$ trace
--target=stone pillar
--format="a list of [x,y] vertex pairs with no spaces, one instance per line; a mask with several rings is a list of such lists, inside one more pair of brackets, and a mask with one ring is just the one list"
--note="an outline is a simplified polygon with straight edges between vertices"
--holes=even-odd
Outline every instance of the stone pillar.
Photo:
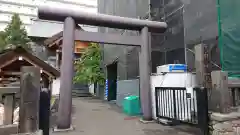
[[38,117],[39,109],[40,87],[40,80],[41,76],[40,69],[37,68],[32,66],[28,66],[30,67],[22,67],[21,70],[21,78],[20,93],[21,97],[20,102],[19,121],[19,132],[22,133],[33,133],[37,131],[38,131],[39,127],[39,115]]
[[212,86],[211,79],[210,62],[210,59],[209,50],[207,46],[208,45],[200,44],[195,46],[195,64],[196,72],[197,82],[198,86],[203,87],[210,89],[211,89],[211,84]]
[[57,124],[57,128],[60,129],[69,129],[71,126],[72,98],[73,79],[73,75],[74,53],[75,27],[75,22],[72,17],[67,17],[64,22],[63,38],[62,53],[61,73],[60,88],[60,97],[58,113]]
[[14,107],[14,94],[5,94],[4,97],[4,122],[3,120],[4,125],[8,125],[13,123],[13,119]]
[[146,27],[144,27],[141,32],[142,41],[141,50],[139,56],[139,65],[140,83],[140,94],[141,106],[143,114],[143,120],[150,121],[148,120],[152,120],[152,111],[151,98],[151,94],[150,77],[150,69],[151,65],[150,58],[150,49],[148,32],[148,28]]
[[211,107],[210,109],[215,112],[225,113],[229,113],[230,112],[231,102],[230,92],[228,88],[228,73],[224,71],[214,71],[211,73],[212,81],[212,88],[213,88],[210,94],[211,94],[211,99],[209,100]]

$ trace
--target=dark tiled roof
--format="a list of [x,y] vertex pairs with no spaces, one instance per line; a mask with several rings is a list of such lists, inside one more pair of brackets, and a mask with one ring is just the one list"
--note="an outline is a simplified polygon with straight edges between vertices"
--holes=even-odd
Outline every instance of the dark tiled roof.
[[[44,41],[44,45],[47,46],[50,44],[51,44],[60,38],[62,38],[63,34],[63,31],[62,31],[58,33],[49,38]],[[78,24],[76,27],[76,29],[83,30]]]
[[[53,76],[55,77],[59,77],[60,76],[60,72],[56,69],[47,63],[40,59],[36,56],[31,53],[22,47],[21,46],[17,46],[17,47],[4,50],[0,52],[0,66],[13,59],[17,56],[22,56],[27,58],[32,61],[31,62],[35,64],[43,70],[49,73]],[[19,66],[21,66],[20,64]]]

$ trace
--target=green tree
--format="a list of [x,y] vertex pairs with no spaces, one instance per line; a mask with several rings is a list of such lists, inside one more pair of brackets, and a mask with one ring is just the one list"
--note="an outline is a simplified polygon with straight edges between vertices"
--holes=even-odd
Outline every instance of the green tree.
[[4,31],[0,31],[0,50],[4,49],[5,44],[6,46],[5,39],[5,32]]
[[18,14],[14,14],[11,19],[11,21],[7,26],[4,31],[0,33],[0,42],[1,48],[3,48],[10,44],[13,45],[17,46],[21,46],[25,48],[29,48],[28,44],[30,41],[30,39],[28,37],[25,27],[24,27],[22,22]]
[[88,83],[92,83],[90,84],[96,83],[103,84],[105,80],[103,71],[102,70],[100,66],[101,66],[101,50],[98,44],[94,43],[91,43],[86,49],[82,55],[76,62],[75,64],[76,74],[74,78],[74,82],[77,83],[77,82]]

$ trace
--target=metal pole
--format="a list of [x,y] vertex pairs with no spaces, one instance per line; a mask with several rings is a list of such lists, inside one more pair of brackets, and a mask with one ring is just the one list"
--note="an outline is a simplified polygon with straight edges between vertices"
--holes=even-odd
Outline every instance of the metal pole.
[[72,82],[73,77],[73,73],[74,49],[74,44],[75,22],[73,18],[69,17],[67,17],[64,22],[63,40],[62,53],[61,75],[60,92],[60,96],[59,109],[57,121],[57,128],[60,129],[66,129],[70,128],[71,124],[71,120],[72,100],[72,90],[73,80]]
[[139,55],[139,59],[140,83],[140,94],[141,106],[143,114],[143,120],[152,120],[152,110],[151,101],[150,77],[150,67],[151,62],[150,61],[149,42],[148,27],[144,27],[141,31],[142,42],[141,51]]

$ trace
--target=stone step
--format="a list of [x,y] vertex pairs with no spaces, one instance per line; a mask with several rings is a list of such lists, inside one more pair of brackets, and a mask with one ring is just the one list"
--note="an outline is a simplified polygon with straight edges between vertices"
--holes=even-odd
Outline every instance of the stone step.
[[73,90],[72,92],[72,96],[75,97],[91,97],[92,95],[93,94],[89,93],[89,90]]

